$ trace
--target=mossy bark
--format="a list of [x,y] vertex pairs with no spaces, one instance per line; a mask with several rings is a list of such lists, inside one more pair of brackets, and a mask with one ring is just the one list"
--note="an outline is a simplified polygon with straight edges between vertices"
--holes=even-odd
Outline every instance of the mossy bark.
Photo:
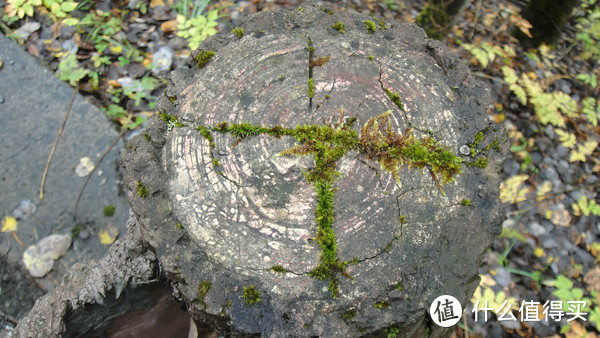
[[434,39],[441,40],[445,37],[451,28],[452,24],[457,16],[461,13],[467,3],[466,0],[431,0],[421,12],[416,19],[416,23],[424,29],[429,37]]
[[571,15],[573,9],[581,2],[578,0],[531,0],[526,8],[522,11],[521,16],[529,21],[533,27],[530,31],[532,38],[529,37],[519,30],[515,30],[513,35],[518,38],[521,44],[526,47],[536,47],[543,43],[552,44],[557,41],[565,24]]

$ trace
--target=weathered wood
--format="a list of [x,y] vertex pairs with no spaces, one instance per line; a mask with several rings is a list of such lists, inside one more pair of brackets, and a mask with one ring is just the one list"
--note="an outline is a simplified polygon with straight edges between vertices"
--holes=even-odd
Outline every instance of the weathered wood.
[[[249,18],[242,23],[244,36],[226,32],[206,40],[184,69],[174,71],[165,94],[160,100],[161,119],[153,119],[144,134],[132,140],[122,157],[131,205],[166,274],[194,315],[225,335],[306,336],[355,336],[381,333],[396,327],[406,336],[421,336],[426,325],[426,309],[437,296],[449,293],[465,304],[478,283],[477,262],[498,232],[505,213],[498,197],[499,171],[507,149],[501,127],[490,125],[485,115],[489,99],[488,87],[471,77],[467,68],[439,42],[427,39],[423,30],[412,24],[393,24],[361,14],[336,13],[305,5],[302,10],[266,12]],[[448,332],[434,325],[433,336]],[[426,150],[421,158],[414,149]]]

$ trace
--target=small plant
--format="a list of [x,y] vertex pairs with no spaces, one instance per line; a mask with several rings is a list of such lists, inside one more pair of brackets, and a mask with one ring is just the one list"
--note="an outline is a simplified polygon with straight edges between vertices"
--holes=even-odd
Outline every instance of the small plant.
[[240,39],[244,36],[245,32],[244,33],[244,28],[239,27],[234,29],[233,28],[232,33],[233,33],[237,35],[238,39]]
[[370,20],[366,20],[365,22],[364,20],[365,27],[368,33],[371,34],[375,33],[377,30],[378,29],[376,23]]
[[144,198],[148,197],[149,192],[147,188],[141,181],[137,181],[137,193],[139,197]]
[[86,76],[90,71],[86,69],[79,67],[76,57],[75,53],[69,53],[67,56],[62,58],[58,65],[58,69],[56,75],[60,80],[67,82],[72,86],[76,86],[80,80]]
[[32,17],[34,14],[34,7],[42,5],[42,0],[7,0],[7,5],[4,10],[5,14],[7,15],[7,19],[9,18],[13,18],[17,17],[21,19],[26,15]]
[[344,34],[345,32],[344,28],[344,24],[341,22],[339,21],[332,25],[332,29],[333,28],[339,32],[339,33]]
[[249,306],[251,306],[259,302],[260,302],[260,294],[258,290],[256,289],[254,285],[250,285],[246,287],[244,287],[244,291],[242,296],[245,300],[246,304]]
[[176,9],[179,13],[177,16],[177,35],[187,40],[189,47],[193,50],[197,49],[202,41],[211,36],[217,33],[216,26],[218,25],[217,20],[219,16],[218,13],[218,9],[211,10],[205,15],[207,16],[202,15],[209,1],[207,0],[203,0],[194,2],[192,11],[188,12],[190,6],[187,0],[181,0],[181,7],[176,7]]

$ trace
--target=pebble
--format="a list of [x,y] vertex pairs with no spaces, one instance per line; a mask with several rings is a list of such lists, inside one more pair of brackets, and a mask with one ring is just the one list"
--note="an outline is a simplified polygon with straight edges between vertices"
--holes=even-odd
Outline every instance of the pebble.
[[529,224],[529,231],[533,236],[538,237],[542,235],[546,232],[546,229],[541,225],[537,222],[531,222],[533,223]]
[[35,204],[31,202],[32,201],[28,199],[20,202],[20,205],[13,211],[13,215],[16,219],[27,220],[36,210],[36,206]]
[[520,165],[512,160],[508,159],[504,162],[503,167],[504,173],[508,175],[509,176],[513,176],[519,173],[520,169]]
[[557,247],[557,242],[553,238],[549,238],[543,241],[542,242],[542,247],[546,249],[549,249]]
[[494,278],[498,285],[503,287],[508,286],[510,285],[511,281],[511,276],[510,272],[508,272],[506,268],[502,267],[499,267]]
[[166,46],[161,46],[158,50],[153,56],[152,61],[155,67],[152,69],[152,73],[156,75],[157,74],[164,71],[170,70],[171,66],[172,66],[174,53],[170,47]]
[[[570,152],[570,149],[561,145],[560,145],[555,148],[556,152],[553,154],[552,154],[554,158],[559,159],[564,158],[568,156]],[[554,156],[555,155],[557,156]]]
[[71,238],[70,234],[63,235],[53,234],[42,239],[35,245],[30,245],[23,254],[22,260],[27,269],[32,277],[44,277],[53,267],[54,261],[66,253],[71,245]]
[[537,166],[538,165],[542,162],[543,158],[541,154],[538,152],[534,152],[530,154],[531,158],[533,164]]

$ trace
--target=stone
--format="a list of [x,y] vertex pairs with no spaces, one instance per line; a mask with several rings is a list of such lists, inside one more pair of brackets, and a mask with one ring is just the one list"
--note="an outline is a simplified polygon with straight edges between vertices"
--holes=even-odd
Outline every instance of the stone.
[[[464,304],[478,285],[477,263],[500,230],[505,214],[498,196],[500,170],[508,148],[502,127],[490,124],[484,113],[489,101],[489,89],[471,76],[467,68],[438,41],[430,41],[416,25],[378,22],[370,34],[364,21],[376,20],[368,15],[338,12],[327,13],[308,4],[301,10],[264,12],[240,21],[246,35],[222,34],[207,38],[184,67],[173,72],[164,96],[159,101],[160,118],[151,119],[146,133],[132,139],[122,158],[128,197],[146,240],[156,251],[160,264],[193,315],[224,335],[305,336],[341,336],[378,335],[395,326],[403,336],[421,336],[426,328],[425,309],[440,295],[451,294]],[[374,141],[396,137],[397,150],[422,147],[446,159],[444,169],[407,159],[382,166],[382,152],[393,151]],[[473,156],[459,156],[459,147],[469,144]],[[460,173],[443,172],[461,158]],[[447,335],[449,330],[431,326],[432,336]],[[344,34],[330,27],[337,22],[345,23]]]

